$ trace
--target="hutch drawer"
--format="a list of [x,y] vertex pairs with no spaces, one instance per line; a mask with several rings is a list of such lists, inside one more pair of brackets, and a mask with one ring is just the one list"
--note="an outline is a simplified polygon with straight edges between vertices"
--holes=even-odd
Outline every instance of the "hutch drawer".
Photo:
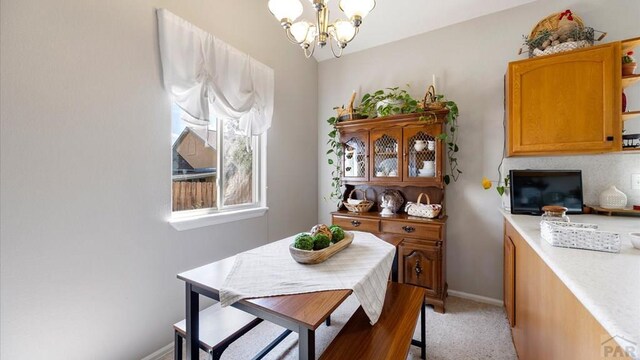
[[441,232],[442,226],[440,225],[422,224],[384,220],[383,220],[381,222],[381,231],[387,233],[402,234],[429,240],[441,240],[442,236]]
[[375,219],[366,219],[357,217],[341,216],[333,216],[333,224],[341,227],[346,230],[355,230],[374,233],[379,232],[379,225],[380,221]]

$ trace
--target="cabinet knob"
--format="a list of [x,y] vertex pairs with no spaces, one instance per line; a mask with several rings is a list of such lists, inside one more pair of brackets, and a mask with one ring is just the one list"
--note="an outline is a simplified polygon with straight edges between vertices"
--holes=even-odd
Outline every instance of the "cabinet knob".
[[361,224],[361,222],[356,220],[352,220],[351,223],[354,227],[359,227]]
[[405,232],[410,233],[414,232],[415,230],[415,228],[410,226],[403,226],[402,228]]
[[419,277],[422,272],[422,268],[421,267],[419,259],[416,263],[415,270],[414,268],[416,275],[417,276]]
[[614,141],[614,136],[607,136],[606,139],[608,141]]

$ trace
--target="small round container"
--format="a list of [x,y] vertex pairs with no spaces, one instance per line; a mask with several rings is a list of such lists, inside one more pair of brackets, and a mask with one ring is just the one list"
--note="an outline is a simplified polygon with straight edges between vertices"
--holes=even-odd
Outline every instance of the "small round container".
[[640,232],[636,232],[634,233],[629,233],[630,239],[633,246],[635,248],[640,250]]
[[566,215],[567,207],[549,205],[543,207],[544,214],[542,216],[542,221],[568,222],[570,222],[570,218]]

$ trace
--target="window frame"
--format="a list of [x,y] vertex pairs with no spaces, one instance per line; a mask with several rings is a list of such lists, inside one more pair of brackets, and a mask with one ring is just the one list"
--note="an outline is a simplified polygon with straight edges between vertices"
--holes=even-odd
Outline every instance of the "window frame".
[[216,147],[221,151],[216,151],[217,160],[216,169],[216,208],[210,208],[176,211],[172,210],[173,192],[172,187],[173,179],[169,176],[170,199],[169,203],[170,215],[168,222],[174,229],[181,231],[258,217],[263,215],[268,211],[266,195],[266,165],[267,133],[251,136],[253,154],[252,169],[252,174],[255,174],[255,179],[252,184],[253,203],[230,205],[223,205],[223,195],[224,181],[220,173],[224,171],[223,156],[223,125],[225,121],[234,121],[234,120],[218,118],[216,122]]

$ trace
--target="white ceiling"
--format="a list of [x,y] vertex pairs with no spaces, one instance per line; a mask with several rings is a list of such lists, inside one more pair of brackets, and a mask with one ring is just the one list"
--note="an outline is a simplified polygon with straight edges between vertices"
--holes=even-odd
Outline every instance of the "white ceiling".
[[[394,0],[377,0],[376,6],[373,10],[364,20],[358,35],[345,49],[346,54],[374,47],[447,26],[535,1],[535,0]],[[329,0],[330,22],[340,17],[344,18],[344,14],[338,9],[338,0]],[[323,48],[316,48],[314,56],[318,61],[334,58],[328,45]],[[305,11],[301,17],[309,21],[315,22],[314,11],[309,0],[301,0]]]

